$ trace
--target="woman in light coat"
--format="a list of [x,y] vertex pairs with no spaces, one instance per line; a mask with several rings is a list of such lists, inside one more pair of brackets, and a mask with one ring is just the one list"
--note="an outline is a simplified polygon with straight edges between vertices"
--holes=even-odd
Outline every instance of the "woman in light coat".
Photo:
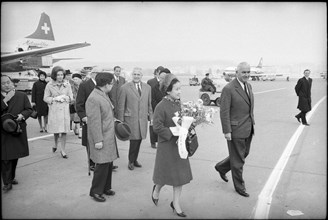
[[95,79],[96,83],[96,86],[89,96],[86,102],[86,113],[88,120],[87,132],[90,150],[90,158],[96,164],[95,167],[94,174],[90,191],[90,196],[94,198],[95,201],[99,202],[103,202],[107,199],[103,198],[103,194],[111,196],[115,194],[115,193],[112,189],[112,171],[113,161],[118,158],[118,153],[115,135],[114,119],[113,106],[109,98],[108,94],[113,85],[113,75],[109,73],[98,73]]
[[66,133],[70,131],[70,121],[69,104],[73,98],[72,90],[70,84],[64,80],[65,76],[65,71],[61,66],[56,66],[52,69],[51,76],[51,81],[47,85],[45,89],[44,96],[44,101],[48,104],[49,108],[48,121],[48,133],[54,133],[55,147],[52,148],[54,153],[57,149],[58,145],[59,134],[61,134],[61,154],[63,158],[67,159],[68,157],[65,151],[66,139]]

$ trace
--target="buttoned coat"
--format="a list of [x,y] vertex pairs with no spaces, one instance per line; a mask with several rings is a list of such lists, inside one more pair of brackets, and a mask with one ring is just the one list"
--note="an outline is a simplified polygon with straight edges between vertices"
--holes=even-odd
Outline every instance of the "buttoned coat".
[[[87,128],[88,132],[88,138],[90,149],[90,157],[93,162],[98,163],[106,163],[111,162],[118,158],[118,154],[115,135],[114,125],[114,121],[113,106],[107,94],[103,92],[103,91],[96,87],[91,93],[88,98],[86,102],[86,113],[88,120],[88,124]],[[95,149],[95,144],[103,141],[103,148],[99,149]]]
[[29,99],[25,93],[16,90],[14,96],[7,102],[7,106],[3,100],[5,98],[1,93],[1,115],[8,113],[12,114],[16,117],[18,114],[22,114],[24,116],[25,120],[19,123],[22,130],[22,133],[17,136],[12,135],[7,133],[3,130],[1,125],[1,160],[10,160],[24,157],[29,155],[29,150],[27,136],[27,126],[26,121],[29,117],[33,110],[32,109]]
[[151,87],[147,84],[143,82],[140,82],[142,91],[140,96],[134,82],[126,82],[121,88],[119,94],[118,115],[118,119],[127,123],[130,127],[131,131],[130,140],[138,140],[145,139],[147,135],[148,116],[152,121],[153,113],[151,103]]
[[299,79],[295,87],[295,91],[298,97],[299,97],[298,102],[297,108],[301,110],[302,111],[307,112],[311,110],[311,94],[312,80],[310,77],[308,80],[304,77],[303,77]]
[[244,90],[239,83],[236,78],[228,83],[222,90],[220,104],[220,114],[222,129],[224,134],[231,133],[232,138],[246,138],[250,136],[251,132],[254,132],[254,127],[255,123],[253,111],[254,107],[254,96],[252,90],[251,84],[247,82],[246,83],[250,98],[248,98]]
[[62,102],[53,101],[53,98],[58,97],[56,96],[64,95],[68,96],[71,100],[73,99],[72,88],[71,90],[71,85],[66,81],[59,87],[56,82],[52,80],[46,85],[44,95],[44,101],[48,104],[49,108],[48,121],[48,129],[47,129],[49,133],[68,133],[70,130],[70,118],[69,105],[70,103],[66,101]]
[[31,101],[35,103],[36,105],[36,109],[39,117],[40,116],[47,116],[48,114],[48,104],[43,100],[44,96],[45,87],[46,87],[47,83],[46,81],[38,80],[33,84],[31,97]]
[[126,81],[124,77],[120,76],[119,77],[118,84],[115,80],[115,78],[113,79],[114,83],[112,88],[110,92],[109,91],[109,96],[111,100],[114,107],[114,117],[117,118],[118,113],[118,109],[119,93],[119,89],[120,89],[122,85],[124,85]]

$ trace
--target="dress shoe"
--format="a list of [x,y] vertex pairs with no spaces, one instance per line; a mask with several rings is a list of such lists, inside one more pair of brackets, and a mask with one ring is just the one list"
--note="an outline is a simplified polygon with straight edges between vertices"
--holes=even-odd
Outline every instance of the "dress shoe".
[[134,166],[139,168],[143,166],[137,161],[135,161],[134,164]]
[[156,149],[156,147],[157,149],[156,144],[151,144],[151,148],[152,148]]
[[11,183],[14,185],[17,185],[18,183],[19,182],[15,179],[13,179]]
[[228,182],[228,179],[225,174],[224,174],[220,171],[219,170],[215,165],[215,167],[216,171],[220,173],[219,174],[222,180],[225,180],[223,181]]
[[173,210],[173,213],[175,211],[178,216],[181,217],[187,217],[187,216],[184,212],[178,213],[175,209],[173,204],[173,200],[170,204],[170,205]]
[[3,190],[5,192],[7,192],[12,189],[12,184],[6,184],[8,185],[4,185]]
[[106,191],[104,191],[104,194],[110,196],[114,196],[115,195],[115,191],[114,191],[110,189]]
[[64,155],[62,151],[61,150],[61,154],[64,159],[67,159],[68,157],[65,153]]
[[102,195],[98,194],[91,194],[90,192],[90,196],[94,198],[95,201],[100,202],[105,202],[106,200]]
[[158,202],[159,199],[155,199],[153,196],[153,195],[156,185],[154,185],[153,188],[152,195],[152,199],[153,203],[157,206]]
[[311,125],[307,123],[303,123],[303,125],[308,126],[309,126]]
[[296,114],[295,118],[296,118],[300,124],[301,120],[300,122],[300,116],[299,118]]
[[112,170],[116,170],[118,167],[119,166],[113,165],[112,168]]
[[134,170],[134,166],[133,163],[129,163],[128,166],[129,171],[130,170]]
[[54,148],[53,146],[52,151],[53,153],[56,152],[57,148]]
[[249,197],[249,194],[244,190],[236,190],[237,193],[245,197]]

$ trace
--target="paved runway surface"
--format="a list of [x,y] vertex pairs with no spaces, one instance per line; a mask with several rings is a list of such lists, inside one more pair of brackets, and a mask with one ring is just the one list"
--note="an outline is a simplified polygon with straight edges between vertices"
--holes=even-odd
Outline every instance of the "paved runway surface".
[[[63,159],[59,152],[53,153],[51,149],[54,144],[53,135],[39,133],[37,120],[27,119],[30,154],[28,157],[19,159],[16,176],[19,184],[7,193],[2,193],[2,218],[47,219],[68,219],[72,218],[85,219],[164,219],[179,218],[169,206],[173,196],[172,187],[166,185],[162,190],[157,208],[152,202],[151,193],[153,184],[152,177],[156,150],[150,147],[149,136],[142,143],[138,161],[144,166],[131,171],[127,167],[128,142],[118,141],[120,158],[113,163],[120,168],[113,172],[113,189],[117,195],[108,198],[104,203],[95,202],[89,195],[92,176],[88,176],[86,151],[75,134],[69,132],[66,146],[69,159]],[[266,185],[269,178],[290,140],[300,125],[293,116],[297,114],[297,97],[294,90],[296,80],[287,81],[279,80],[272,82],[251,82],[255,96],[255,134],[249,155],[244,166],[244,177],[249,198],[242,197],[234,191],[230,171],[227,175],[229,179],[228,183],[222,182],[213,166],[228,155],[227,144],[223,136],[218,113],[212,126],[200,126],[196,128],[199,138],[200,148],[190,160],[194,179],[182,188],[181,207],[188,217],[194,219],[236,219],[255,218],[259,196]],[[299,219],[325,218],[327,213],[327,101],[327,81],[322,79],[314,79],[312,87],[312,107],[321,100],[309,121],[310,127],[304,127],[294,146],[275,188],[272,191],[272,201],[267,206],[267,218]],[[199,87],[183,86],[182,101],[197,100]],[[286,213],[291,210],[301,211],[302,215],[292,216]],[[45,138],[36,138],[44,134]],[[213,108],[220,109],[213,104]]]

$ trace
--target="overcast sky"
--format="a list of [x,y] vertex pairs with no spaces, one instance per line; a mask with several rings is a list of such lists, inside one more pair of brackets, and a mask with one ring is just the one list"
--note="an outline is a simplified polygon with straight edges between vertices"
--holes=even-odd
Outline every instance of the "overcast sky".
[[229,2],[225,3],[221,2],[150,2],[79,2],[2,2],[1,9],[1,40],[2,46],[5,41],[22,38],[34,32],[43,11],[50,16],[57,44],[62,44],[87,41],[91,46],[73,51],[57,54],[64,57],[68,56],[81,57],[85,60],[98,61],[112,61],[193,60],[222,60],[247,61],[256,66],[261,56],[268,64],[281,64],[303,62],[326,63],[327,57],[327,14],[325,2],[308,3],[296,2],[289,3]]

